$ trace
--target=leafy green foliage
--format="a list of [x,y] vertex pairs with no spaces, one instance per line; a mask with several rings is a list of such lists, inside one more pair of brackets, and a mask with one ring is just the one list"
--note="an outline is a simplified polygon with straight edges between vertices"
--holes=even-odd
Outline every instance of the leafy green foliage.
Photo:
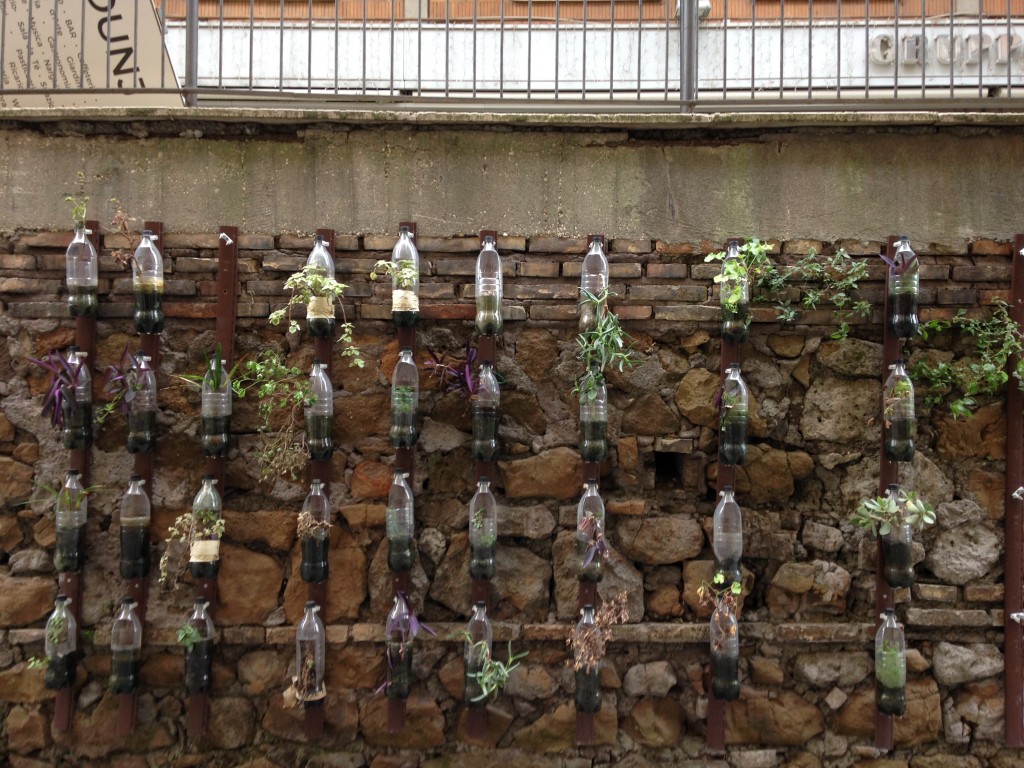
[[194,626],[186,621],[177,631],[177,642],[184,647],[187,651],[191,651],[197,643],[201,641],[202,637],[198,629]]
[[872,534],[884,536],[908,523],[913,528],[922,529],[933,524],[936,519],[935,510],[929,503],[917,497],[916,492],[908,492],[900,489],[896,496],[887,495],[861,501],[850,521],[855,525],[872,531]]
[[411,289],[419,277],[415,263],[411,260],[401,260],[397,267],[391,260],[378,260],[369,275],[371,280],[376,281],[381,273],[391,277],[396,287],[400,289]]
[[763,275],[775,270],[768,255],[770,245],[755,238],[749,238],[739,248],[740,260],[726,259],[728,252],[723,251],[710,254],[705,257],[705,263],[720,261],[724,264],[722,272],[714,277],[714,283],[719,285],[722,291],[728,289],[730,293],[721,295],[721,305],[732,312],[736,312],[742,296],[743,286],[752,280],[760,280]]
[[[201,539],[222,538],[225,532],[225,521],[213,512],[204,509],[197,513],[190,510],[176,518],[175,522],[168,529],[168,544],[159,562],[160,581],[166,589],[173,589],[183,576],[192,544]],[[172,552],[172,544],[177,544],[177,558]]]
[[76,174],[77,194],[69,194],[64,197],[65,202],[70,203],[72,208],[72,216],[73,226],[77,229],[84,229],[87,215],[87,208],[90,197],[85,194],[85,175],[83,171],[79,170]]
[[591,401],[596,398],[606,371],[613,370],[623,371],[636,365],[637,361],[633,354],[632,340],[624,331],[617,316],[607,308],[607,301],[614,294],[606,288],[597,296],[581,288],[582,304],[593,305],[597,320],[592,330],[582,332],[577,336],[578,356],[584,363],[584,372],[577,381],[573,394]]
[[[271,313],[268,319],[272,325],[278,325],[287,318],[289,322],[288,331],[296,334],[300,328],[298,321],[290,315],[295,307],[308,305],[313,298],[325,298],[330,299],[332,306],[336,301],[341,307],[344,319],[344,309],[340,302],[348,286],[328,276],[316,265],[307,265],[301,270],[291,275],[285,283],[284,288],[292,293],[286,306]],[[364,367],[364,362],[353,339],[353,325],[346,320],[339,324],[340,334],[336,342],[342,345],[341,355],[350,358],[349,364],[354,367]]]
[[503,662],[493,658],[490,649],[485,640],[472,643],[472,638],[468,632],[462,632],[464,639],[472,644],[471,653],[476,654],[480,662],[480,669],[476,672],[467,673],[470,678],[476,681],[481,691],[479,695],[471,700],[480,701],[490,699],[497,696],[507,683],[511,672],[519,666],[521,660],[528,656],[528,651],[517,654],[513,652],[511,640],[508,644],[508,660]]

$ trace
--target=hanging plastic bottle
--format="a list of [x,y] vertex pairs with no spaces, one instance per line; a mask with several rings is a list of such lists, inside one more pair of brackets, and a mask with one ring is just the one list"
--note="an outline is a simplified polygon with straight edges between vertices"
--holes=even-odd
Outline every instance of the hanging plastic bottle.
[[84,540],[88,506],[88,497],[81,483],[79,471],[71,468],[66,475],[64,485],[58,493],[55,503],[56,544],[54,562],[56,569],[59,573],[78,572],[82,570],[84,563]]
[[417,415],[419,399],[419,375],[410,348],[402,348],[392,376],[392,389],[391,400],[392,424],[390,432],[390,442],[393,447],[413,447],[418,439]]
[[494,237],[486,236],[476,263],[475,297],[476,303],[476,329],[480,335],[496,335],[501,333],[503,325],[502,309],[503,287],[503,277],[501,259],[496,247]]
[[329,459],[333,454],[333,387],[327,373],[326,365],[318,359],[314,359],[310,379],[310,394],[312,401],[305,411],[307,442],[311,458],[315,460]]
[[144,486],[145,480],[139,475],[135,474],[131,476],[127,491],[122,499],[120,521],[121,526],[120,535],[121,550],[120,567],[121,578],[128,580],[144,579],[150,572],[150,543],[151,503]]
[[135,692],[138,688],[141,657],[142,627],[135,610],[136,604],[130,597],[123,597],[119,611],[113,623],[111,633],[111,646],[112,658],[109,685],[111,693],[126,694]]
[[390,487],[386,512],[386,529],[388,540],[388,562],[390,570],[396,572],[412,569],[413,561],[414,506],[412,490],[406,482],[407,474],[403,470],[395,469],[393,482]]
[[712,682],[712,692],[715,697],[724,701],[733,701],[739,697],[739,651],[738,624],[731,602],[720,601],[712,614],[710,621],[710,639]]
[[153,450],[155,443],[155,435],[157,404],[157,386],[155,373],[150,366],[151,357],[139,354],[135,359],[135,368],[136,384],[132,390],[132,397],[127,403],[128,417],[127,451],[132,454],[147,453]]
[[729,587],[733,583],[743,581],[740,565],[743,548],[742,515],[741,508],[735,500],[732,486],[725,486],[713,516],[713,549],[716,560],[716,570],[725,576],[724,586]]
[[724,340],[734,343],[741,343],[748,338],[750,317],[749,302],[749,283],[745,264],[740,251],[740,240],[733,239],[728,242],[726,256],[723,262],[720,283],[720,301],[722,309],[722,336]]
[[[334,303],[332,297],[322,296],[312,296],[307,305],[307,326],[310,336],[317,338],[324,338],[333,336],[336,324]],[[335,264],[322,236],[316,235],[314,239],[314,246],[307,260],[306,266],[311,267],[321,276],[334,280],[336,276]]]
[[149,230],[142,230],[141,241],[135,251],[132,263],[135,310],[134,316],[136,329],[139,333],[154,334],[162,332],[164,325],[164,316],[162,308],[164,271],[162,257],[154,242],[158,238]]
[[230,444],[230,419],[232,411],[232,395],[231,382],[226,366],[226,361],[216,355],[210,359],[210,363],[202,384],[201,406],[202,428],[202,444],[205,455],[211,457],[227,456]]
[[53,611],[46,623],[44,638],[44,651],[47,662],[44,683],[49,690],[58,690],[73,685],[75,677],[77,641],[77,624],[73,614],[67,607],[72,600],[61,592],[56,598]]
[[404,226],[400,228],[399,239],[392,251],[391,263],[393,267],[392,288],[392,319],[395,327],[416,327],[419,316],[419,304],[418,295],[420,267],[418,251],[414,243],[409,229]]
[[582,460],[589,462],[601,462],[607,457],[607,425],[608,421],[607,388],[602,375],[592,368],[592,375],[597,383],[594,390],[584,390],[580,395],[580,438],[579,449]]
[[496,458],[498,451],[498,432],[500,396],[500,388],[490,361],[484,361],[480,369],[478,389],[472,400],[472,416],[473,438],[470,455],[477,461],[490,462]]
[[330,508],[329,501],[323,490],[322,482],[318,479],[313,479],[310,489],[302,508],[302,515],[308,514],[315,525],[308,533],[304,533],[301,540],[301,548],[302,554],[300,570],[301,578],[308,583],[326,582],[328,575],[328,559]]
[[604,536],[605,526],[605,507],[598,490],[597,480],[591,479],[586,482],[584,492],[577,506],[577,527],[576,531],[578,558],[578,580],[590,582],[599,582],[603,575],[603,562],[606,556],[607,546]]
[[911,248],[907,235],[901,235],[899,243],[888,271],[887,300],[887,320],[890,332],[899,339],[908,339],[917,335],[919,331],[918,307],[919,303],[919,283],[920,267],[918,257]]
[[906,650],[904,634],[901,626],[897,623],[894,609],[885,609],[883,621],[876,634],[875,648],[876,705],[879,712],[888,715],[902,716],[906,708],[905,686],[906,682]]
[[303,702],[323,699],[325,693],[324,680],[325,658],[325,629],[318,615],[319,607],[313,600],[305,603],[305,611],[296,631],[296,669],[298,698]]
[[[913,566],[913,540],[912,527],[906,522],[894,527],[886,533],[881,535],[883,575],[887,583],[894,588],[908,588],[912,586],[915,580],[915,574]],[[886,495],[899,505],[899,486],[891,483],[887,488]]]
[[596,238],[591,241],[589,249],[583,261],[581,272],[580,297],[581,301],[580,307],[579,331],[584,332],[593,331],[598,323],[598,306],[595,302],[603,295],[608,286],[608,263],[601,239]]
[[467,638],[464,644],[464,661],[465,665],[464,686],[464,703],[468,708],[485,708],[488,702],[480,683],[479,676],[483,672],[492,650],[493,638],[492,625],[487,615],[485,602],[479,600],[474,606],[472,615],[467,626]]
[[[600,682],[600,669],[601,661],[583,656],[583,648],[577,647],[574,650],[575,681],[575,705],[577,713],[596,713],[600,711],[602,702],[602,692]],[[576,637],[582,637],[596,631],[596,624],[593,604],[585,604],[582,609],[582,616],[577,625],[576,632]]]
[[193,610],[186,621],[186,625],[195,631],[185,647],[184,657],[185,679],[185,690],[190,695],[209,692],[212,685],[212,660],[215,629],[214,624],[207,612],[208,602],[201,598],[196,598]]
[[905,369],[903,360],[898,358],[884,386],[884,405],[883,409],[884,449],[886,457],[892,461],[909,462],[913,460],[915,453],[916,422],[913,384]]
[[64,447],[69,450],[85,449],[91,446],[93,441],[93,421],[92,380],[87,361],[87,353],[72,347],[69,352],[68,363],[72,371],[73,386],[70,391],[65,391],[62,406],[63,425],[62,440]]
[[412,674],[413,639],[412,630],[412,617],[403,594],[399,593],[395,595],[393,607],[387,618],[386,627],[386,642],[388,658],[388,669],[385,693],[388,699],[407,699],[410,693]]
[[479,477],[476,491],[470,502],[469,511],[470,576],[474,579],[492,579],[495,572],[495,555],[497,532],[497,504],[494,496],[490,489],[490,480],[486,477]]
[[749,396],[747,387],[740,373],[740,364],[732,363],[723,384],[720,411],[720,430],[719,453],[720,461],[726,465],[742,465],[746,463],[747,455],[747,436]]
[[75,227],[73,238],[66,251],[66,276],[69,310],[72,317],[95,316],[98,308],[97,292],[98,288],[98,257],[95,249],[87,237],[90,232],[83,227]]
[[219,557],[220,535],[213,530],[222,516],[222,505],[220,496],[215,486],[217,482],[213,475],[208,474],[204,478],[200,489],[193,502],[192,513],[198,533],[191,544],[189,565],[190,573],[193,578],[202,580],[215,578],[219,573]]

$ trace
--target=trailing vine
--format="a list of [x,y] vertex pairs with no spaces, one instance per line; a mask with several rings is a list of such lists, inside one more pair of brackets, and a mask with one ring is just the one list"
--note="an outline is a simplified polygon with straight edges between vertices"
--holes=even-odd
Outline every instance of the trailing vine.
[[592,329],[580,333],[577,337],[579,350],[577,356],[584,364],[584,372],[577,381],[572,393],[583,399],[594,400],[605,379],[605,372],[613,369],[621,372],[636,365],[637,361],[633,354],[633,341],[622,327],[618,318],[607,306],[609,298],[616,295],[606,288],[597,296],[581,288],[582,304],[593,305],[597,321]]

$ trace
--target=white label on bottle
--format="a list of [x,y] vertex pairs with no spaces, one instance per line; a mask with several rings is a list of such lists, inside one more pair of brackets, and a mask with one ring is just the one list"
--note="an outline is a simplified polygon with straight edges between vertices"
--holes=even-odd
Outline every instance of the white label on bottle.
[[192,543],[190,550],[190,562],[216,562],[219,558],[219,540],[200,540]]
[[419,307],[418,296],[415,292],[403,289],[397,289],[393,291],[392,298],[393,306],[392,311],[418,311]]
[[333,304],[331,299],[327,297],[313,297],[309,302],[307,306],[307,318],[334,318]]

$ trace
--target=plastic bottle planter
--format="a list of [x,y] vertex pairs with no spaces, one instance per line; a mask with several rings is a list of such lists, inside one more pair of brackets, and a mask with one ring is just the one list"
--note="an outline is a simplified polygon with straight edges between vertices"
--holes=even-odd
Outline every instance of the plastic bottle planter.
[[326,695],[324,681],[325,659],[325,629],[318,615],[319,607],[314,601],[308,601],[305,606],[304,615],[298,626],[296,634],[296,688],[298,699],[304,702],[322,701]]
[[913,384],[905,369],[903,360],[899,358],[894,365],[884,387],[884,398],[883,419],[884,439],[883,444],[886,457],[893,461],[908,462],[913,460],[915,453],[914,439],[916,435],[916,422]]
[[162,257],[154,242],[156,238],[150,230],[143,230],[140,243],[135,251],[132,263],[135,310],[134,315],[136,329],[139,333],[154,334],[162,332],[164,325],[164,317],[162,305],[164,287],[163,282],[164,271]]
[[109,685],[111,693],[120,694],[134,693],[138,688],[141,654],[142,626],[135,612],[136,604],[126,596],[122,601],[120,609],[113,623],[111,633],[111,651],[112,655]]
[[[575,705],[577,713],[597,713],[601,710],[602,698],[602,692],[600,682],[600,660],[582,658],[580,648],[575,651]],[[585,604],[582,610],[582,615],[577,627],[577,636],[584,636],[596,630],[594,611],[593,605]]]
[[322,482],[318,479],[314,479],[311,484],[310,491],[305,500],[300,517],[301,545],[301,559],[300,572],[302,580],[308,583],[319,583],[327,580],[329,571],[328,560],[330,509],[327,496],[323,492]]
[[75,227],[73,240],[66,251],[66,276],[68,295],[68,307],[72,317],[96,316],[98,307],[97,293],[98,283],[98,257],[94,247],[87,237],[88,229]]
[[741,343],[748,338],[750,317],[749,302],[749,284],[746,266],[740,251],[740,241],[730,240],[727,247],[726,257],[723,261],[720,281],[720,300],[722,311],[722,336],[724,340],[734,343]]
[[476,491],[470,502],[469,511],[470,577],[474,579],[487,580],[493,578],[495,571],[495,555],[497,532],[497,503],[491,491],[488,478],[482,476],[478,482]]
[[216,578],[219,573],[219,535],[216,531],[217,523],[221,520],[222,512],[221,499],[215,487],[216,481],[212,475],[205,475],[202,485],[193,502],[192,513],[196,534],[190,545],[189,572],[194,579],[207,580]]
[[392,319],[395,327],[416,327],[419,317],[419,302],[418,298],[419,276],[419,255],[408,228],[401,226],[398,241],[393,249],[391,258],[392,270]]
[[919,303],[919,260],[910,246],[908,237],[904,235],[900,239],[894,258],[889,264],[887,296],[887,321],[890,332],[899,339],[912,339],[919,331],[918,307]]
[[387,618],[386,627],[386,642],[388,667],[385,691],[386,697],[390,699],[407,699],[411,690],[413,646],[412,617],[403,595],[400,593],[395,596],[393,607]]
[[62,443],[67,450],[88,449],[93,443],[92,381],[87,362],[87,353],[73,348],[69,356],[68,362],[72,372],[73,387],[71,392],[65,392],[61,407],[63,419]]
[[79,471],[74,469],[67,472],[63,487],[58,493],[55,504],[56,543],[54,562],[56,569],[59,573],[80,572],[84,564],[84,538],[88,507],[87,495],[81,484]]
[[581,300],[580,308],[579,331],[584,332],[595,330],[599,318],[597,314],[599,307],[594,302],[585,300],[588,293],[591,298],[599,298],[608,287],[608,262],[600,239],[594,239],[591,243],[582,265],[581,272],[580,296]]
[[201,397],[202,443],[204,454],[210,457],[227,456],[230,444],[230,420],[232,409],[232,395],[231,384],[225,361],[214,356],[204,377]]
[[72,686],[75,678],[77,639],[77,626],[74,616],[68,609],[68,604],[72,601],[65,594],[58,594],[55,601],[54,609],[46,623],[44,643],[44,651],[47,662],[44,683],[49,690],[58,690]]
[[496,335],[501,333],[503,325],[502,309],[503,281],[501,258],[495,247],[494,237],[486,236],[476,264],[475,300],[476,304],[475,320],[477,332],[482,335]]
[[888,715],[903,716],[906,706],[905,690],[906,680],[906,650],[903,630],[896,621],[893,609],[886,609],[881,627],[876,634],[875,649],[876,705],[880,713]]
[[883,560],[883,571],[886,582],[894,588],[908,588],[912,586],[915,580],[915,576],[912,559],[912,546],[913,542],[912,529],[909,524],[904,523],[881,537]]
[[487,661],[490,657],[493,639],[492,626],[486,612],[486,604],[482,601],[476,603],[467,626],[467,639],[464,645],[465,678],[464,683],[464,703],[469,708],[484,708],[487,704],[487,698],[478,678],[483,672]]
[[719,458],[724,465],[742,465],[746,463],[747,455],[747,437],[749,396],[747,387],[740,374],[740,365],[734,362],[730,367],[722,388],[720,412],[720,427]]
[[154,450],[157,403],[157,393],[156,376],[150,365],[150,356],[137,355],[135,364],[136,384],[131,388],[132,398],[128,403],[128,431],[126,445],[127,451],[132,454],[147,453]]
[[605,507],[598,490],[598,483],[594,480],[588,480],[583,494],[577,506],[577,563],[579,580],[589,582],[599,582],[603,575],[602,569],[607,550],[607,545],[604,537],[605,521]]
[[412,491],[406,481],[407,474],[400,470],[396,470],[390,487],[386,512],[386,529],[388,540],[388,564],[391,571],[398,572],[411,570],[413,563],[414,505]]
[[148,576],[150,569],[150,539],[151,505],[149,497],[143,486],[145,481],[140,475],[132,475],[126,492],[122,500],[120,522],[121,526],[120,537],[121,548],[120,573],[122,578],[128,580],[144,579]]
[[315,460],[327,460],[333,455],[333,389],[326,370],[326,365],[319,360],[314,360],[309,382],[312,402],[305,410],[307,437],[307,443],[311,458]]
[[490,361],[486,361],[482,364],[479,376],[479,386],[472,404],[472,417],[473,439],[471,447],[472,456],[476,461],[489,462],[496,459],[498,451],[498,425],[499,419],[498,410],[500,403],[500,389]]
[[419,395],[419,376],[410,348],[401,349],[392,377],[391,409],[392,415],[392,423],[390,433],[390,441],[393,447],[397,448],[414,446],[418,438],[417,416]]
[[743,581],[740,565],[743,549],[742,516],[741,508],[735,500],[732,487],[725,485],[713,516],[713,549],[716,560],[716,570],[724,575],[725,580],[722,586],[728,588],[734,583]]
[[733,701],[739,697],[739,682],[738,675],[739,653],[738,624],[731,605],[727,603],[719,603],[712,614],[710,622],[710,637],[712,688],[713,696],[724,701]]
[[207,612],[208,603],[202,597],[195,600],[194,609],[186,621],[184,630],[187,634],[187,638],[183,638],[184,652],[185,691],[190,695],[209,692],[212,685],[212,662],[215,628],[212,620]]
[[[307,328],[310,335],[315,338],[321,338],[332,337],[335,329],[335,312],[332,298],[313,296],[307,304]],[[307,260],[306,266],[315,268],[318,275],[334,280],[336,276],[335,263],[325,245],[322,237],[318,234],[314,239],[314,246]]]
[[596,379],[599,383],[594,390],[584,390],[580,396],[580,439],[579,448],[582,460],[589,462],[601,462],[606,458],[608,445],[607,438],[607,389],[604,381],[599,372]]

